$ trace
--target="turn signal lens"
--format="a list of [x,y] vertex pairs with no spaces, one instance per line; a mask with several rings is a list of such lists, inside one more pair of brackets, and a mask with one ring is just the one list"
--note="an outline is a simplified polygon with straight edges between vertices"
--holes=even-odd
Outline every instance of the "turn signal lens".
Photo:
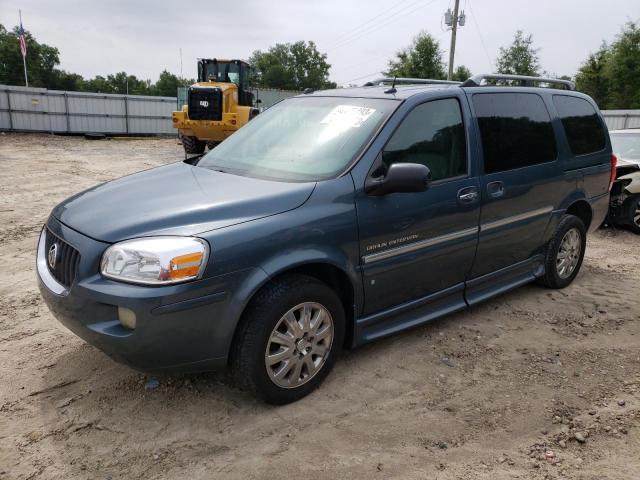
[[172,258],[169,265],[169,275],[172,280],[179,280],[187,278],[191,278],[197,276],[204,256],[203,252],[198,252],[179,256]]

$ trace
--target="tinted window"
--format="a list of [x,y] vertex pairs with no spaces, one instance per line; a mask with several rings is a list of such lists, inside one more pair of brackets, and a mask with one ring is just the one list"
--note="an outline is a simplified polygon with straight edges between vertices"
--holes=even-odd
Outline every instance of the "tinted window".
[[393,163],[417,163],[425,165],[432,171],[432,181],[466,174],[466,158],[465,135],[459,103],[456,99],[443,99],[429,102],[418,106],[411,111],[395,132],[387,144],[382,154],[383,163],[387,167]]
[[490,173],[508,170],[555,160],[557,156],[557,148],[549,114],[541,97],[535,94],[521,93],[492,93],[490,94],[474,94],[473,101],[480,129],[484,156],[485,173]]
[[601,122],[593,106],[587,101],[581,98],[563,95],[553,95],[553,101],[564,128],[570,148],[574,155],[582,155],[597,152],[603,150],[606,144],[605,133]]

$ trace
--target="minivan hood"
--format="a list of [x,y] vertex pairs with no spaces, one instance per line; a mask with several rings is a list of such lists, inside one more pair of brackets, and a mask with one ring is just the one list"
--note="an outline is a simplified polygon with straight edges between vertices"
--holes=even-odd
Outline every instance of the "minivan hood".
[[292,183],[272,181],[238,176],[178,162],[128,176],[91,188],[64,201],[54,208],[53,215],[65,225],[97,240],[115,242],[134,237],[157,235],[192,235],[237,224],[297,208],[307,200],[315,187],[315,183]]

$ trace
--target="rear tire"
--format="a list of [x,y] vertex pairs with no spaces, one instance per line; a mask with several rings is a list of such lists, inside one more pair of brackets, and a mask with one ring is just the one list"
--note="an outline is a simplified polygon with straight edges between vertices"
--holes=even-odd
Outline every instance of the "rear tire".
[[206,146],[206,142],[198,140],[196,137],[190,136],[182,136],[182,143],[186,153],[191,154],[200,154],[204,152]]
[[640,195],[636,195],[626,199],[623,205],[623,209],[624,225],[631,231],[636,234],[640,234]]
[[545,272],[543,276],[537,279],[539,283],[549,288],[558,289],[565,288],[575,279],[582,265],[586,244],[586,229],[583,222],[577,217],[573,215],[564,215],[547,247],[544,264]]
[[345,317],[344,308],[338,295],[327,285],[312,277],[297,274],[285,276],[264,287],[250,303],[242,318],[232,346],[230,364],[233,380],[237,386],[254,394],[271,404],[286,404],[297,400],[309,394],[322,383],[332,368],[343,344],[345,327]]

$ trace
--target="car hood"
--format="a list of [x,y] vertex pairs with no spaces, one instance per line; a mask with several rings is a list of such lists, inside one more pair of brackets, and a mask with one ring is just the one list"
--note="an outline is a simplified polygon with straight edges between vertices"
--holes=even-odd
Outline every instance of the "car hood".
[[299,207],[307,200],[315,187],[315,183],[288,183],[237,176],[179,162],[128,176],[91,188],[66,200],[54,208],[53,215],[65,225],[97,240],[115,242],[130,238],[154,235],[193,235],[276,214]]

